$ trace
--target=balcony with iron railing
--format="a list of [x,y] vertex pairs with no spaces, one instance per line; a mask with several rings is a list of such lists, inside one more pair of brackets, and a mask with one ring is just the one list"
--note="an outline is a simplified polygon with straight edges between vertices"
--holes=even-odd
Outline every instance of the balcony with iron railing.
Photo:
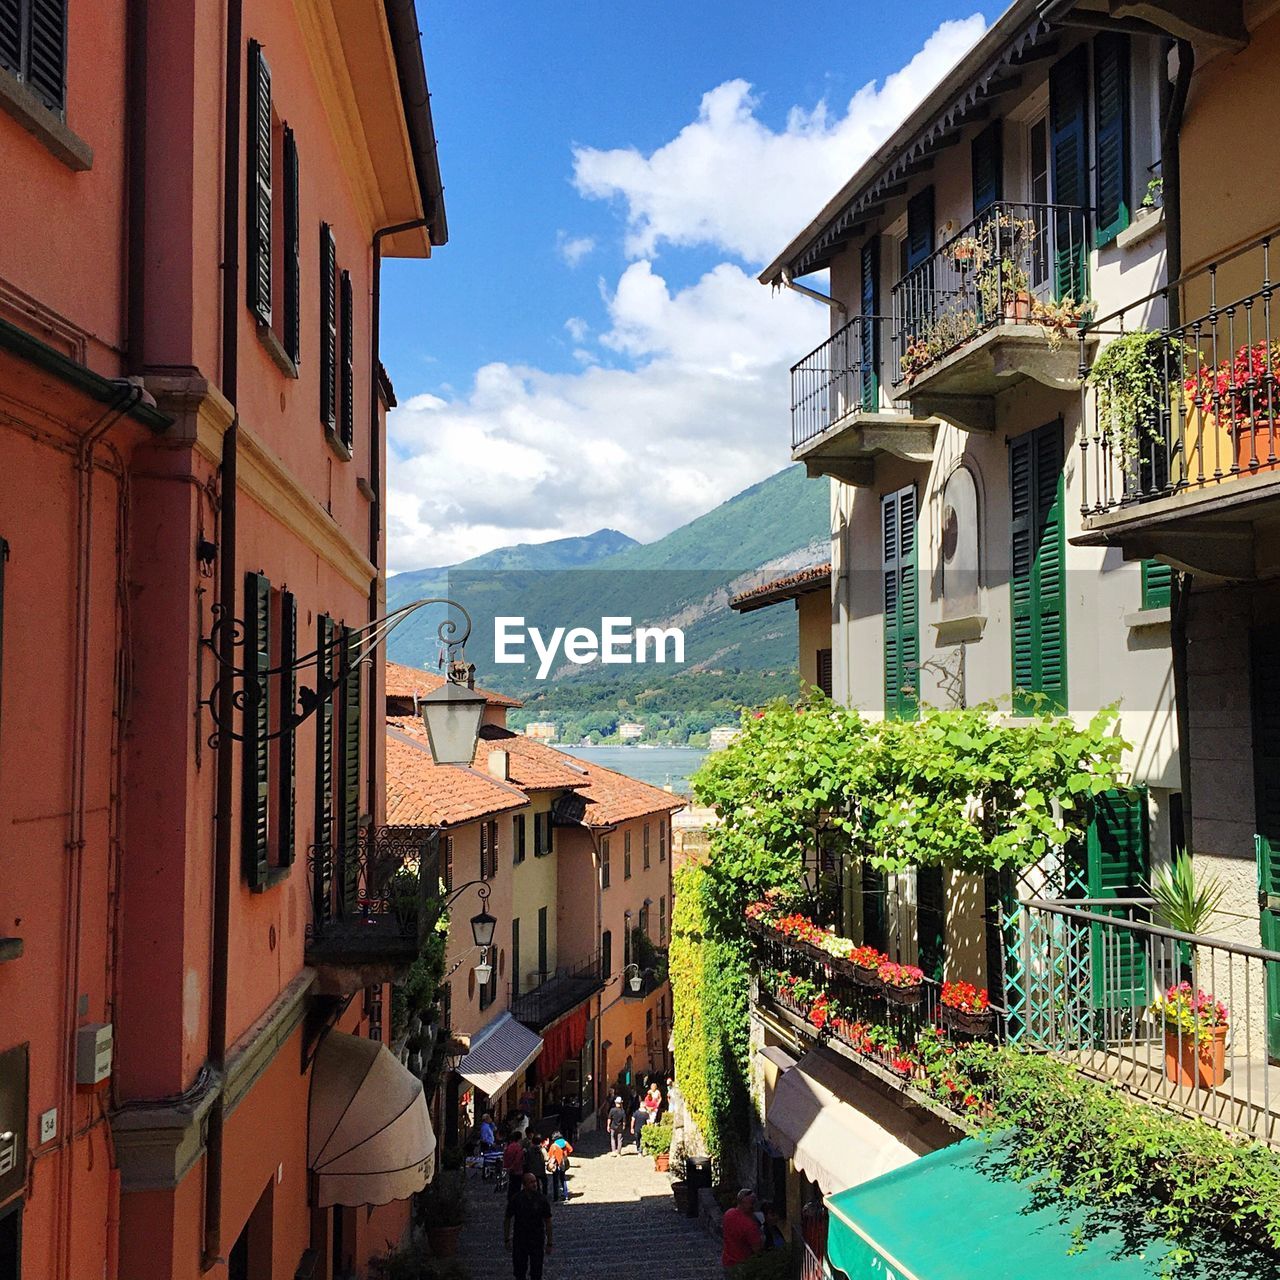
[[791,369],[791,439],[793,460],[804,462],[810,476],[829,475],[854,484],[873,484],[875,457],[882,452],[922,463],[931,460],[936,421],[913,419],[906,401],[893,401],[882,394],[881,354],[888,346],[892,323],[886,316],[855,316]]
[[537,984],[524,990],[509,989],[509,1008],[514,1018],[534,1030],[541,1030],[588,999],[604,986],[601,957],[598,953],[579,964],[537,974]]
[[1121,545],[1134,556],[1160,555],[1186,567],[1231,578],[1254,575],[1254,528],[1280,513],[1280,314],[1273,314],[1272,232],[1087,325],[1082,337],[1099,345],[1083,396],[1081,451],[1083,533],[1074,540],[1085,545]]
[[[1049,1053],[1090,1076],[1156,1105],[1280,1149],[1280,953],[1208,936],[1183,934],[1148,923],[1150,899],[1124,899],[1053,901],[1034,899],[1019,904],[1007,918],[1003,1006],[992,1004],[976,1015],[945,1003],[941,984],[927,977],[903,991],[876,981],[873,974],[761,923],[751,925],[757,1001],[801,1037],[825,1042],[920,1105],[939,1112],[940,1104],[925,1082],[927,1066],[921,1047],[938,1035],[1013,1044],[1026,1051]],[[1183,1026],[1165,1014],[1166,1004],[1176,1017],[1185,1003],[1189,1021]],[[1216,1032],[1207,1022],[1226,1024]]]
[[896,394],[908,402],[915,417],[940,417],[964,429],[992,430],[995,420],[994,397],[1028,378],[1064,392],[1079,386],[1080,353],[1074,340],[1089,303],[1089,209],[1074,206],[997,202],[905,274],[893,288],[892,367]]
[[305,941],[305,962],[318,971],[320,989],[344,995],[375,983],[397,979],[417,959],[433,916],[432,901],[438,879],[435,829],[425,828],[381,827],[362,829],[352,845],[315,845],[308,851],[312,881],[312,910]]

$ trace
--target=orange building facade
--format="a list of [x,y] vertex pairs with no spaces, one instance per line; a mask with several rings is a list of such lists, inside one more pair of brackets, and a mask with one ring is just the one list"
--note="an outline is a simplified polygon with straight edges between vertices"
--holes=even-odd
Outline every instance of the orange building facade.
[[381,258],[428,255],[447,235],[413,0],[230,0],[225,7],[20,1],[0,14],[0,157],[14,198],[0,212],[0,1128],[0,1239],[0,1275],[45,1280],[364,1275],[368,1258],[405,1233],[408,1205],[318,1207],[308,1128],[316,1049],[333,1030],[382,1039],[385,987],[409,961],[409,940],[371,956],[344,942],[346,869],[373,847],[384,809],[381,662],[365,662],[359,629],[383,612],[385,414],[394,397],[377,358],[376,305]]

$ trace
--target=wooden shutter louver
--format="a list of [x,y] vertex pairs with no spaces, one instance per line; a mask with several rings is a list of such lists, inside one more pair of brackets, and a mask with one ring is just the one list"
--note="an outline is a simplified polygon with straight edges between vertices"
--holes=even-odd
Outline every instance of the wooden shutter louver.
[[297,602],[292,592],[282,591],[280,598],[280,649],[281,693],[277,817],[277,862],[280,867],[291,866],[295,858],[296,832],[296,729],[290,723],[297,706],[297,675],[293,669],[297,656]]
[[1087,297],[1084,230],[1080,220],[1084,215],[1071,212],[1071,207],[1082,208],[1088,203],[1088,132],[1086,107],[1088,76],[1087,46],[1082,45],[1054,65],[1050,73],[1050,139],[1054,213],[1054,266],[1055,294],[1058,299],[1070,297],[1079,302]]
[[320,228],[320,290],[321,312],[320,339],[321,354],[320,367],[320,417],[323,425],[330,432],[336,432],[337,386],[337,287],[336,244],[331,227],[325,222]]
[[298,153],[294,131],[286,126],[283,132],[283,170],[284,192],[283,216],[284,230],[283,244],[284,260],[283,268],[284,298],[283,341],[286,353],[296,367],[300,363],[300,185]]
[[833,652],[831,648],[822,648],[817,651],[817,659],[816,682],[819,689],[828,697],[832,697],[833,681]]
[[1172,567],[1156,560],[1147,559],[1141,562],[1141,605],[1143,609],[1171,608],[1172,591]]
[[[335,716],[334,699],[331,693],[319,703],[316,715],[315,840],[317,852],[313,885],[315,917],[324,923],[330,919],[332,864],[335,761]],[[329,615],[321,615],[317,621],[317,687],[321,689],[334,674],[335,623]]]
[[971,145],[972,189],[973,212],[975,219],[1003,198],[1003,161],[1001,121],[995,119],[975,137]]
[[919,653],[917,549],[916,544],[916,491],[913,485],[882,497],[882,540],[885,716],[897,719],[915,719],[918,713],[918,675]]
[[350,273],[345,270],[341,272],[340,285],[341,347],[340,392],[340,439],[350,452],[354,447],[354,314],[352,286]]
[[860,373],[859,402],[864,411],[873,412],[879,408],[879,383],[880,337],[878,324],[867,317],[878,316],[880,304],[879,287],[880,258],[878,237],[870,237],[862,247],[860,257],[861,279],[861,307],[863,318],[860,339]]
[[269,798],[270,696],[268,672],[271,666],[271,588],[269,580],[262,574],[250,572],[245,576],[244,649],[247,672],[244,689],[245,703],[242,718],[242,766],[243,788],[241,857],[243,873],[251,888],[259,890],[265,887],[269,871]]
[[[1106,791],[1092,799],[1092,818],[1086,836],[1087,882],[1089,897],[1097,898],[1144,896],[1150,873],[1148,792],[1144,786]],[[1111,930],[1101,925],[1091,925],[1091,992],[1095,1008],[1143,1008],[1148,998],[1147,962],[1142,938],[1123,930]],[[1129,919],[1127,907],[1094,907],[1095,913]]]
[[0,0],[0,66],[20,78],[22,71],[23,21],[23,0]]
[[350,628],[342,628],[344,670],[342,702],[341,786],[340,837],[343,849],[349,854],[355,850],[358,841],[360,818],[362,703],[363,669],[359,660],[359,639]]
[[63,112],[65,105],[66,0],[28,0],[27,57],[23,77],[28,86],[44,104],[54,111]]
[[270,326],[272,319],[272,124],[271,74],[261,46],[257,41],[249,41],[247,169],[246,195],[248,203],[246,229],[248,263],[246,273],[247,301],[249,307],[263,324]]
[[1010,441],[1012,682],[1014,714],[1031,715],[1042,709],[1065,710],[1067,703],[1065,576],[1065,533],[1063,525],[1062,462],[1062,425],[1056,422]]
[[1099,247],[1108,244],[1129,225],[1131,216],[1130,177],[1130,49],[1128,35],[1102,32],[1094,38],[1094,90],[1096,145],[1095,202],[1097,225],[1095,241]]

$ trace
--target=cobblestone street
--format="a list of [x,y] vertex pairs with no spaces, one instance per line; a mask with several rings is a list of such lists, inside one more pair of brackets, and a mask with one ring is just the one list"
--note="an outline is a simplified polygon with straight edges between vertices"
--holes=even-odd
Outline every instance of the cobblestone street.
[[[553,1280],[718,1280],[722,1276],[718,1248],[700,1222],[676,1213],[668,1176],[655,1171],[651,1157],[635,1155],[633,1146],[616,1159],[610,1155],[604,1135],[590,1134],[575,1148],[569,1180],[571,1200],[553,1207],[554,1248],[543,1275]],[[506,1198],[474,1173],[468,1175],[469,1218],[460,1243],[460,1256],[470,1268],[473,1280],[507,1280],[512,1274],[510,1256],[503,1248],[501,1231]]]

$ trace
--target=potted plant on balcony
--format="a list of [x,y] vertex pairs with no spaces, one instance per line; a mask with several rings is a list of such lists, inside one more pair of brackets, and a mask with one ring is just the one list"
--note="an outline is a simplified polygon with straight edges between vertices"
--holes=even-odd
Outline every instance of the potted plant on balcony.
[[870,945],[863,945],[855,948],[848,956],[854,978],[859,984],[877,989],[881,984],[879,969],[889,958]]
[[989,1034],[994,1024],[994,1014],[991,1009],[988,991],[966,981],[949,981],[942,984],[940,996],[943,1023],[952,1031],[973,1036],[981,1036]]
[[1220,1000],[1184,981],[1169,987],[1152,1005],[1152,1010],[1164,1023],[1166,1078],[1181,1088],[1212,1088],[1225,1081],[1225,1046],[1229,1022],[1229,1010]]
[[669,1169],[673,1130],[670,1113],[666,1113],[658,1122],[646,1125],[641,1132],[641,1148],[643,1153],[653,1157],[656,1172],[666,1173]]
[[1227,470],[1232,462],[1242,472],[1252,473],[1280,468],[1280,398],[1277,394],[1277,384],[1280,379],[1280,342],[1264,343],[1245,344],[1215,367],[1200,368],[1185,381],[1185,389],[1196,409],[1212,419],[1230,436],[1234,446],[1205,468],[1205,475]]
[[438,1176],[419,1194],[417,1204],[419,1221],[425,1230],[432,1254],[437,1257],[448,1258],[455,1256],[459,1237],[466,1214],[465,1192],[462,1180],[456,1175],[443,1174]]
[[[1226,891],[1226,885],[1217,877],[1197,878],[1191,855],[1184,850],[1179,850],[1170,866],[1162,869],[1146,888],[1156,903],[1157,921],[1166,927],[1186,934],[1199,935],[1206,933],[1213,917],[1217,912]],[[1179,959],[1183,970],[1182,977],[1191,979],[1194,960],[1194,945],[1187,943],[1178,943]]]
[[[1166,378],[1172,340],[1160,331],[1141,329],[1117,335],[1099,351],[1087,376],[1087,383],[1095,391],[1100,435],[1115,453],[1127,475],[1131,473],[1136,462],[1152,444],[1164,445],[1162,414]],[[1194,434],[1199,439],[1199,418],[1188,418],[1188,444]]]
[[924,978],[923,970],[916,966],[885,960],[878,970],[878,976],[882,984],[884,997],[892,1003],[904,1007],[913,1007],[919,1004],[923,996]]

